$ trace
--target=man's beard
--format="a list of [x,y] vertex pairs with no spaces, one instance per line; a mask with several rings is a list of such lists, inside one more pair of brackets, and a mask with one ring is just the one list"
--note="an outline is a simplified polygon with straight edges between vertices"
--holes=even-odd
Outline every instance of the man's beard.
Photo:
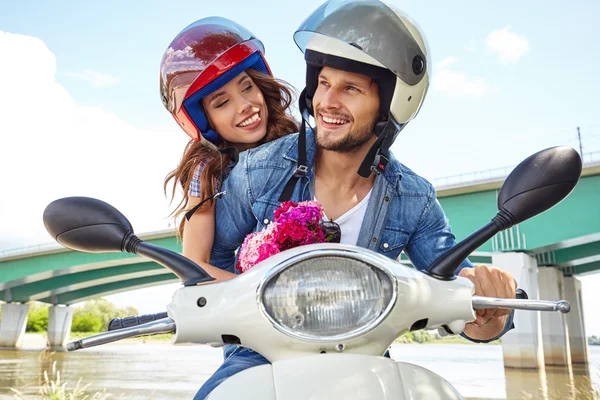
[[320,135],[317,127],[316,139],[317,145],[320,149],[342,153],[350,153],[354,152],[360,148],[371,139],[374,133],[374,129],[377,118],[372,118],[374,119],[367,124],[357,127],[353,127],[344,137],[334,141],[327,140]]

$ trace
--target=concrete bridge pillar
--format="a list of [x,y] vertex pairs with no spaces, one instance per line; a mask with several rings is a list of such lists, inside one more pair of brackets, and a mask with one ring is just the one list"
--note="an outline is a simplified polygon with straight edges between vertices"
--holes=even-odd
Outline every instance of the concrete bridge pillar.
[[49,307],[48,328],[48,346],[51,348],[56,348],[63,349],[69,337],[72,322],[73,308],[69,306],[55,306],[57,305]]
[[[504,364],[505,368],[529,368],[538,369],[544,367],[544,354],[542,344],[540,311],[528,311],[516,310],[514,319],[515,329],[508,332],[502,337]],[[524,253],[509,252],[505,253],[495,253],[492,257],[492,265],[506,271],[510,272],[518,282],[518,286],[526,291],[530,299],[538,299],[538,268],[536,259]]]
[[[545,365],[566,366],[571,366],[571,358],[567,326],[566,315],[558,312],[541,312],[543,345],[545,361]],[[562,271],[553,267],[541,267],[539,270],[539,292],[541,300],[548,300],[555,301],[564,298],[563,291],[563,278]]]
[[20,347],[25,332],[28,314],[29,305],[25,304],[6,303],[2,305],[2,318],[0,322],[0,348],[5,348],[14,349]]
[[585,330],[583,309],[582,304],[581,283],[576,277],[563,277],[563,291],[564,299],[568,301],[571,305],[571,311],[566,316],[570,349],[571,353],[571,362],[575,364],[587,364],[589,359],[588,356],[588,347],[587,338]]

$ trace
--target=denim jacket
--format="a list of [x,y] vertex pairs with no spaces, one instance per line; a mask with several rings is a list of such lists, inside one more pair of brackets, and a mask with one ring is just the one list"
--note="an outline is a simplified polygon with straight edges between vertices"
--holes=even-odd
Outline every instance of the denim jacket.
[[[359,235],[358,246],[372,250],[396,260],[403,250],[417,269],[424,270],[439,256],[455,245],[455,237],[452,233],[449,223],[436,197],[436,192],[430,183],[410,170],[391,156],[384,172],[376,177],[372,193]],[[261,230],[270,222],[279,203],[278,199],[296,168],[298,149],[298,134],[293,134],[241,153],[239,162],[222,185],[227,194],[216,202],[216,226],[213,247],[211,253],[211,264],[234,272],[235,252],[248,233]],[[309,130],[306,137],[308,175],[299,180],[294,189],[291,200],[297,202],[314,199],[314,165],[316,146],[314,134]],[[469,260],[465,260],[460,268],[473,266]],[[507,326],[503,333],[512,327],[512,314]]]

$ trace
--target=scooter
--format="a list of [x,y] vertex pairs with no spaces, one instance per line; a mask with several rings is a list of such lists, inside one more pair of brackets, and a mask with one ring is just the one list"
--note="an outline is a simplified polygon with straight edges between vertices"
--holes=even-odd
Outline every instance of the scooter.
[[68,343],[68,352],[136,336],[175,332],[173,344],[241,345],[262,354],[272,363],[251,368],[232,376],[216,388],[209,397],[213,400],[242,398],[267,400],[368,399],[463,399],[456,389],[441,377],[422,367],[382,356],[395,339],[409,331],[437,329],[442,334],[461,334],[466,324],[476,319],[476,310],[488,308],[569,312],[569,302],[529,300],[522,290],[515,300],[474,296],[474,285],[468,279],[455,276],[460,263],[496,233],[545,211],[561,201],[572,191],[579,179],[582,167],[581,159],[576,151],[568,147],[555,147],[535,153],[518,165],[506,179],[498,194],[498,214],[486,225],[459,243],[424,271],[414,269],[367,249],[333,243],[301,246],[274,255],[232,280],[211,284],[197,284],[213,280],[201,267],[179,254],[143,241],[135,236],[130,222],[115,207],[96,199],[81,197],[62,198],[49,204],[44,213],[44,225],[55,240],[67,248],[84,252],[129,252],[148,258],[170,269],[181,279],[183,286],[175,292],[166,315],[152,315],[113,321],[112,327],[123,327]]

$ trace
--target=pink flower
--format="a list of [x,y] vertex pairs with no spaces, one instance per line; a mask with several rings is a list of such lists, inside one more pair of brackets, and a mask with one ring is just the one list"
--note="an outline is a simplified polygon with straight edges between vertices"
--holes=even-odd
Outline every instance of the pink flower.
[[304,245],[325,242],[325,236],[319,224],[323,217],[323,208],[317,201],[308,201],[297,203],[290,201],[286,201],[275,210],[273,222],[267,226],[264,230],[247,235],[239,251],[236,267],[241,274],[255,265],[273,255],[285,250]]

